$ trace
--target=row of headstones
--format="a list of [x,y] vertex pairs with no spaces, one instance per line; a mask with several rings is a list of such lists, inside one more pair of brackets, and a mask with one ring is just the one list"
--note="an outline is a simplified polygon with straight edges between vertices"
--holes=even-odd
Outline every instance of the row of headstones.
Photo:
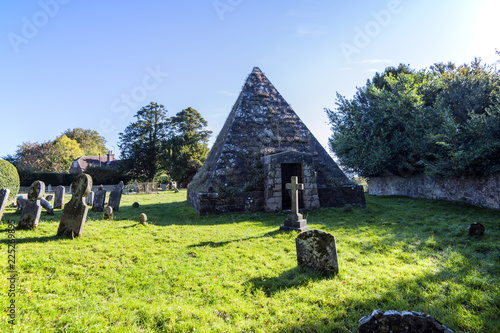
[[[63,186],[57,188],[54,200],[54,206],[63,208],[63,212],[58,230],[57,235],[69,235],[73,237],[81,236],[86,219],[88,210],[88,206],[85,202],[85,198],[89,194],[92,187],[92,178],[86,174],[81,174],[76,176],[71,185],[72,197],[66,205],[62,204],[58,205],[60,199],[64,203],[64,194],[65,190]],[[41,201],[45,194],[45,184],[41,181],[35,181],[31,186],[28,192],[27,200],[24,201],[18,226],[19,229],[36,229],[40,218],[42,208]],[[108,206],[113,212],[118,210],[124,185],[122,181],[110,193]],[[101,185],[94,198],[93,205],[93,209],[99,211],[103,211],[106,191]],[[0,220],[10,192],[8,189],[0,189]]]
[[[177,187],[177,183],[176,182],[172,182],[169,184],[162,184],[162,191],[167,191],[167,189],[173,189],[177,194],[179,191]],[[142,192],[140,190],[140,188],[139,183],[136,181],[135,180],[132,184],[132,191],[136,193]],[[149,183],[145,185],[145,187],[144,192],[148,193],[154,189],[150,188],[149,187]]]
[[[93,191],[89,191],[86,197],[85,201],[86,205],[91,206],[94,211],[103,211],[105,206],[106,194],[107,192],[105,188],[101,185],[95,193]],[[121,181],[110,193],[108,205],[112,207],[114,211],[118,211],[124,186],[124,183]],[[64,209],[65,191],[65,186],[57,186],[55,190],[54,197],[54,209]]]

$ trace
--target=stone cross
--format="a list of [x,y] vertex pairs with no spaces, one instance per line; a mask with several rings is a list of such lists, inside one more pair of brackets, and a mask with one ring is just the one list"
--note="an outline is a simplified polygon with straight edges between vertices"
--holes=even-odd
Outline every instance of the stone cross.
[[54,203],[54,208],[57,209],[63,209],[64,207],[65,188],[64,186],[57,186],[55,190]]
[[304,184],[298,183],[298,177],[296,176],[292,176],[291,179],[291,183],[287,183],[286,185],[286,189],[291,190],[291,197],[292,203],[291,205],[292,213],[299,214],[299,203],[298,190],[304,190]]
[[299,203],[298,190],[304,190],[304,184],[298,183],[298,177],[292,175],[291,182],[286,184],[286,189],[290,189],[292,193],[292,213],[288,215],[288,219],[284,221],[284,225],[279,228],[282,230],[289,230],[304,231],[310,228],[307,225],[307,220],[302,218],[304,217],[299,212]]
[[21,229],[36,229],[38,225],[39,220],[42,208],[40,202],[41,198],[45,195],[45,184],[41,181],[34,181],[31,186],[28,193],[28,201],[23,208],[21,212],[21,216],[18,227]]
[[3,214],[3,212],[10,194],[10,189],[9,189],[4,188],[0,189],[0,221],[1,221]]
[[92,178],[86,174],[79,174],[74,179],[72,183],[71,188],[73,194],[71,200],[65,206],[61,219],[57,233],[58,236],[65,235],[77,237],[82,235],[84,225],[87,217],[88,207],[85,203],[85,199],[92,187]]

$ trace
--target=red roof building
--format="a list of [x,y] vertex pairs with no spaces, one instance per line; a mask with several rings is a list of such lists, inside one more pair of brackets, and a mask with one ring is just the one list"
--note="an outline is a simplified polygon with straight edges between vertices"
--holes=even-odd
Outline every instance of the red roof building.
[[108,154],[103,156],[99,155],[100,156],[83,156],[73,161],[70,169],[70,173],[83,173],[88,166],[104,166],[114,168],[116,168],[120,160],[115,159],[113,152],[109,151],[108,150]]

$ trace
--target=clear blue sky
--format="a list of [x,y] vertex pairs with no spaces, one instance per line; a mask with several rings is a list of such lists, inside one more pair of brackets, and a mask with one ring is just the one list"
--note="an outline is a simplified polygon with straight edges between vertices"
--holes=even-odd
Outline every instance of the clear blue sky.
[[246,78],[254,66],[260,67],[321,143],[326,146],[330,131],[324,108],[334,108],[336,92],[349,97],[376,72],[403,62],[417,69],[426,68],[436,62],[470,63],[476,56],[491,64],[500,59],[495,53],[495,48],[500,49],[500,37],[497,24],[500,5],[496,0],[402,0],[398,1],[360,0],[351,1],[313,0],[184,0],[103,1],[89,0],[3,0],[0,4],[0,93],[1,126],[0,135],[0,156],[14,153],[22,142],[40,142],[54,139],[66,129],[78,127],[96,130],[106,138],[108,148],[117,150],[118,135],[132,121],[137,110],[153,101],[163,104],[172,116],[186,107],[194,107],[207,120],[214,140],[229,113]]

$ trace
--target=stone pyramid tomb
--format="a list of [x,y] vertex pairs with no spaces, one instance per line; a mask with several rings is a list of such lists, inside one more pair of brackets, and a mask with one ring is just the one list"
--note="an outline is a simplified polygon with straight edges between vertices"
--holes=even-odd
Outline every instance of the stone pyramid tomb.
[[304,191],[300,191],[300,207],[308,210],[323,207],[339,207],[348,204],[365,205],[363,189],[349,181],[330,156],[259,68],[255,67],[248,77],[236,102],[233,107],[204,164],[188,187],[188,202],[201,214],[249,211],[277,211],[290,209],[291,202],[290,194],[285,185],[290,182],[292,176],[298,176],[299,182],[304,184]]

